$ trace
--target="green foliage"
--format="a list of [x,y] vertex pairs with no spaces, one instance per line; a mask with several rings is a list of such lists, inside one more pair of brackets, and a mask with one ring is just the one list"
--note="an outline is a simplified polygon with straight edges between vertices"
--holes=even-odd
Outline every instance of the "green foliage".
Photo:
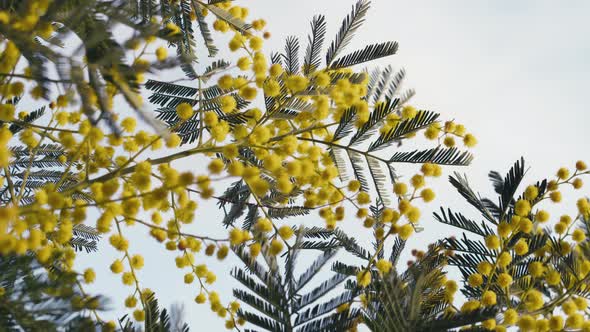
[[[545,270],[554,269],[559,275],[564,285],[575,285],[586,280],[580,272],[580,261],[587,253],[583,253],[584,244],[579,248],[583,251],[565,250],[563,236],[554,233],[548,228],[535,232],[528,231],[518,228],[514,230],[504,250],[491,250],[485,244],[485,237],[497,234],[496,228],[499,224],[509,222],[515,215],[515,202],[524,198],[516,195],[525,173],[524,158],[515,162],[504,178],[497,171],[490,172],[490,179],[498,196],[496,205],[493,200],[481,197],[471,189],[466,178],[457,173],[449,178],[451,183],[457,190],[482,216],[485,220],[479,223],[449,209],[434,214],[435,220],[468,231],[470,235],[464,233],[460,239],[452,237],[446,239],[443,247],[455,253],[448,258],[449,265],[457,267],[466,281],[471,274],[478,273],[478,265],[484,262],[495,263],[501,252],[510,253],[511,260],[506,269],[514,280],[509,292],[518,294],[534,289],[539,289],[554,302],[553,297],[561,298],[561,292],[548,286],[542,278],[531,278],[531,263],[536,262],[549,265]],[[461,290],[467,298],[481,298],[482,290],[467,283]],[[484,282],[490,284],[489,289],[501,295],[504,291],[496,282],[498,275],[493,273],[489,276],[484,276]],[[522,298],[517,301],[507,296],[498,296],[498,307],[515,307]],[[547,190],[547,179],[535,183],[540,195],[530,201],[533,203],[540,202]],[[510,252],[516,243],[521,239],[526,241],[528,249],[526,253],[516,254]],[[585,297],[588,291],[572,286],[570,293]],[[582,227],[586,227],[587,234],[587,222],[582,216]],[[557,304],[548,304],[545,308],[551,308]],[[529,215],[530,219],[534,221],[534,215]]]
[[68,273],[55,270],[48,274],[37,262],[32,256],[0,256],[0,286],[6,294],[0,295],[0,326],[3,331],[69,331],[94,330],[95,323],[86,309],[90,306],[101,308],[104,300],[99,297],[85,296],[74,290],[77,276],[73,273]]
[[[149,101],[161,107],[156,110],[157,114],[156,118],[164,121],[169,127],[173,127],[173,132],[177,133],[181,138],[181,144],[193,143],[200,138],[203,130],[208,130],[201,121],[204,112],[215,112],[219,119],[226,121],[232,126],[238,124],[244,123],[249,117],[243,112],[251,103],[243,99],[237,93],[225,91],[215,85],[204,88],[189,87],[177,84],[158,81],[150,80],[145,84],[145,88],[153,92],[149,97]],[[190,118],[178,125],[181,121],[176,112],[175,107],[182,103],[187,103],[200,110]],[[219,97],[229,93],[236,101],[236,107],[238,112],[226,114],[221,110]],[[225,62],[216,62],[197,78],[199,84],[203,83],[213,71],[220,71],[228,67],[229,63]]]
[[[242,285],[243,289],[234,289],[234,296],[242,302],[248,305],[249,309],[240,309],[238,315],[259,328],[270,331],[341,331],[351,327],[358,315],[358,309],[348,312],[338,313],[333,310],[353,299],[351,291],[339,291],[337,287],[347,280],[348,276],[343,274],[336,274],[322,281],[318,286],[309,287],[313,280],[336,254],[338,248],[310,248],[304,244],[313,239],[327,240],[334,237],[333,232],[318,228],[302,228],[297,231],[297,239],[283,257],[284,265],[280,269],[278,260],[263,250],[263,259],[254,259],[241,247],[235,248],[235,252],[245,265],[246,269],[235,267],[231,275]],[[298,256],[308,254],[307,248],[317,250],[321,252],[313,262],[299,276],[294,273]],[[325,300],[332,292],[340,294]]]
[[154,293],[150,293],[145,300],[146,302],[146,306],[145,321],[141,324],[134,323],[131,318],[125,315],[119,319],[119,325],[121,329],[121,332],[141,332],[139,331],[148,332],[189,332],[189,328],[187,324],[182,322],[174,322],[168,310],[166,309],[161,309],[156,298]]
[[466,314],[453,312],[445,296],[444,284],[445,276],[444,268],[446,257],[440,244],[432,245],[424,256],[409,266],[407,270],[400,274],[396,269],[385,275],[374,273],[375,280],[365,292],[365,296],[369,299],[367,308],[363,310],[365,323],[371,331],[384,331],[388,332],[401,331],[448,331],[467,325],[473,324],[495,316],[496,310],[492,308],[471,312]]

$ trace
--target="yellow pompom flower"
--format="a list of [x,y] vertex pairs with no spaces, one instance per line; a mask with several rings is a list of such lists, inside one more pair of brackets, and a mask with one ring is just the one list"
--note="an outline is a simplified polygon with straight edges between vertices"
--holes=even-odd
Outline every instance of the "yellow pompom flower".
[[183,280],[184,278],[184,283],[187,284],[191,284],[194,280],[194,274],[192,273],[188,273],[184,275]]
[[238,68],[239,68],[244,71],[249,69],[252,63],[251,59],[248,57],[240,57],[242,58],[238,59],[237,64]]
[[573,240],[578,243],[582,243],[586,238],[586,236],[583,230],[581,229],[575,229],[572,233],[572,240]]
[[564,234],[567,230],[568,225],[566,223],[562,222],[558,222],[558,223],[554,225],[554,229],[557,234]]
[[249,184],[254,194],[255,194],[259,197],[263,197],[268,191],[270,187],[269,183],[265,180],[261,178],[257,178],[253,180],[249,183]]
[[528,245],[524,239],[519,239],[515,245],[514,244],[514,249],[517,255],[525,255],[527,252],[528,254],[529,249]]
[[180,119],[182,120],[186,120],[190,119],[193,115],[194,113],[193,109],[191,105],[187,103],[180,103],[176,108],[176,112]]
[[585,198],[580,198],[576,203],[577,209],[578,207],[578,212],[582,215],[586,215],[590,213],[590,202]]
[[490,274],[493,268],[492,264],[484,261],[485,262],[481,262],[477,265],[477,269],[480,274],[487,276]]
[[497,282],[500,287],[505,288],[511,285],[513,281],[513,279],[511,275],[507,273],[500,273],[497,278]]
[[242,176],[244,171],[244,167],[243,163],[239,162],[233,162],[229,164],[228,169],[228,173],[233,176]]
[[233,111],[236,107],[237,103],[234,97],[230,95],[226,95],[222,97],[221,97],[219,101],[220,101],[220,105],[223,112],[225,113],[229,113]]
[[229,235],[230,243],[235,246],[236,245],[238,245],[244,242],[244,234],[241,229],[237,228],[234,228],[230,230]]
[[444,125],[444,131],[448,133],[454,133],[454,132],[456,128],[456,124],[454,122],[450,121],[446,121]]
[[528,315],[521,315],[518,320],[517,324],[521,331],[532,331],[535,327],[535,320],[532,316]]
[[271,97],[275,97],[279,95],[281,91],[281,87],[279,83],[275,80],[273,79],[269,79],[263,83],[263,88],[265,95]]
[[421,214],[420,210],[417,207],[413,206],[411,207],[410,207],[406,214],[407,219],[412,223],[416,223],[419,221]]
[[195,298],[195,302],[199,304],[205,303],[207,298],[205,294],[203,293],[199,293]]
[[357,180],[351,180],[348,184],[347,186],[348,190],[352,192],[356,192],[360,189],[361,185],[359,181]]
[[208,170],[213,174],[217,174],[221,173],[224,167],[224,164],[222,160],[220,159],[214,159],[209,163],[208,168]]
[[138,254],[135,254],[137,255],[133,255],[130,259],[130,262],[131,266],[135,269],[141,269],[144,265],[144,260],[142,256]]
[[499,224],[498,225],[498,235],[500,235],[503,239],[507,238],[510,233],[511,231],[512,233],[512,226],[508,223],[504,221]]
[[530,203],[528,201],[524,200],[518,200],[515,204],[515,209],[514,207],[515,213],[519,216],[524,217],[528,215],[530,213],[531,207]]
[[536,198],[537,198],[539,192],[537,187],[533,185],[530,185],[529,187],[528,185],[525,191],[524,196],[527,200],[533,200]]
[[497,300],[496,292],[495,294],[493,291],[487,290],[482,294],[481,301],[484,306],[491,306],[496,304]]
[[454,147],[455,145],[455,139],[451,136],[446,136],[443,141],[443,144],[447,147]]
[[222,20],[218,19],[219,20],[215,20],[213,24],[213,28],[217,31],[219,31],[223,33],[229,31],[230,29],[230,27],[228,23]]
[[260,30],[264,29],[265,25],[266,25],[266,21],[262,19],[257,19],[259,20],[254,20],[252,23],[252,27],[256,30],[260,31]]
[[561,308],[566,315],[570,315],[574,314],[577,310],[577,307],[573,301],[565,301],[561,306]]
[[158,47],[156,50],[156,56],[159,62],[160,61],[164,61],[167,57],[168,53],[166,48],[164,47]]
[[261,251],[261,244],[259,243],[254,243],[249,246],[249,252],[250,256],[254,258],[258,256]]
[[96,278],[96,274],[93,269],[89,268],[85,270],[83,274],[83,278],[85,283],[89,284],[94,282]]
[[365,270],[361,270],[363,271],[358,272],[356,277],[357,279],[357,284],[361,287],[365,287],[369,285],[371,281],[371,275],[370,271]]
[[124,302],[126,307],[129,308],[134,308],[137,304],[137,299],[133,296],[128,296],[125,300]]
[[535,215],[535,221],[543,223],[544,222],[548,221],[550,216],[548,212],[544,210],[539,210]]
[[379,271],[382,274],[388,274],[392,267],[392,263],[388,260],[384,259],[381,259],[377,261],[375,266]]
[[458,286],[456,281],[452,280],[447,280],[445,283],[445,287],[446,291],[447,291],[453,294],[454,293],[458,290]]
[[279,235],[285,240],[287,240],[292,237],[294,233],[292,228],[290,226],[284,225],[280,227],[278,231]]
[[268,232],[272,231],[273,227],[272,223],[269,219],[265,218],[259,218],[255,226],[255,228],[261,232]]
[[478,273],[473,273],[475,274],[471,274],[468,278],[468,282],[470,286],[475,287],[481,286],[483,283],[483,279],[482,275]]
[[436,168],[437,165],[436,165],[432,163],[424,163],[421,167],[421,171],[424,175],[425,176],[434,176]]
[[263,45],[263,40],[259,37],[255,36],[251,38],[250,37],[249,44],[250,48],[255,51],[257,51],[261,50]]
[[425,131],[424,134],[427,139],[433,140],[437,139],[439,134],[440,134],[440,129],[436,124],[432,124],[434,125],[430,125]]
[[420,174],[414,174],[416,175],[412,176],[411,181],[412,186],[416,188],[420,188],[424,186],[425,183],[424,178],[425,177]]
[[405,215],[410,209],[412,207],[409,201],[405,199],[401,200],[400,200],[398,204],[398,208],[401,214]]
[[124,285],[128,285],[129,286],[133,284],[135,279],[134,278],[132,273],[130,272],[124,272],[122,276],[122,281]]
[[466,313],[471,312],[480,308],[481,304],[478,300],[471,300],[464,302],[460,309],[462,313],[463,312]]
[[306,77],[297,75],[294,75],[287,78],[285,83],[287,88],[293,92],[294,93],[296,93],[304,90],[308,88],[309,81]]
[[270,66],[269,71],[270,76],[274,77],[278,77],[279,76],[283,73],[283,69],[280,64],[274,64]]
[[466,134],[463,139],[465,146],[470,147],[474,147],[477,143],[477,139],[471,134]]
[[145,311],[138,309],[133,312],[133,316],[136,321],[140,322],[145,320]]
[[175,133],[170,133],[172,134],[169,134],[167,139],[166,142],[166,146],[169,148],[174,148],[179,146],[182,140],[181,139],[179,135]]
[[517,225],[517,228],[516,229],[523,232],[528,234],[529,233],[533,230],[533,224],[531,220],[527,218],[520,218],[518,223],[514,223],[514,220],[513,222],[516,227]]
[[257,90],[255,87],[247,86],[243,86],[239,91],[239,95],[245,99],[246,100],[252,100],[256,98],[257,94]]
[[558,285],[561,281],[561,276],[558,271],[554,270],[552,270],[548,272],[546,278],[547,283],[552,286]]
[[416,108],[410,105],[407,105],[402,108],[401,115],[403,119],[408,119],[412,118],[416,116],[418,111],[417,110]]
[[498,257],[497,262],[500,267],[505,267],[509,265],[512,261],[512,259],[511,255],[507,252],[502,252]]
[[558,315],[553,315],[549,320],[549,328],[553,331],[560,331],[562,330],[564,326],[564,322],[563,317],[562,317]]
[[552,202],[557,203],[561,202],[562,198],[562,195],[560,191],[553,191],[551,192],[550,193],[550,198]]
[[15,109],[14,105],[10,104],[4,104],[0,105],[0,121],[4,121],[6,122],[14,120],[15,116]]
[[275,154],[268,154],[267,156],[263,158],[263,166],[270,171],[275,171],[281,168],[282,166],[282,159],[279,155]]
[[407,193],[408,189],[407,185],[404,183],[400,182],[396,182],[394,185],[394,193],[398,195],[399,196],[404,195]]
[[329,75],[327,73],[321,72],[315,75],[315,82],[317,86],[322,87],[326,87],[331,83],[331,79]]
[[403,240],[406,240],[411,236],[414,231],[414,229],[411,224],[406,224],[398,228],[400,229],[399,230],[398,233],[399,237]]
[[517,311],[513,309],[509,309],[504,312],[504,318],[503,323],[506,325],[512,325],[516,323],[519,315]]
[[566,180],[569,176],[570,173],[568,169],[564,167],[563,167],[559,169],[556,174],[557,177],[562,180]]
[[113,273],[117,274],[122,272],[124,268],[122,263],[121,261],[117,259],[110,265],[110,268]]
[[225,245],[222,245],[218,250],[216,254],[217,259],[222,260],[226,258],[229,252],[229,247]]
[[579,311],[583,311],[587,309],[588,306],[588,302],[586,298],[581,297],[577,297],[573,299],[573,300],[576,306]]
[[370,202],[370,195],[366,192],[359,192],[357,198],[357,202],[360,204],[369,204]]
[[544,304],[543,296],[542,293],[534,289],[530,289],[525,293],[524,298],[524,302],[525,306],[528,311],[534,311],[540,309]]
[[[492,318],[493,319],[488,319],[482,322],[482,326],[486,329],[489,330],[494,330],[496,329],[496,320]],[[495,331],[499,332],[501,331],[497,331],[497,330]]]
[[279,254],[283,251],[284,246],[282,241],[277,239],[273,239],[270,244],[269,249],[269,253],[274,256],[275,256]]
[[487,248],[494,250],[498,249],[500,246],[500,242],[499,238],[495,235],[487,235],[485,239],[485,243]]
[[219,87],[224,90],[229,90],[233,87],[234,81],[232,76],[227,74],[220,77],[217,82]]
[[529,263],[528,268],[529,272],[533,277],[538,278],[542,276],[544,274],[545,268],[543,265],[543,263],[536,261]]
[[430,202],[434,200],[435,198],[435,194],[433,190],[428,188],[421,191],[421,195],[422,199],[426,202]]

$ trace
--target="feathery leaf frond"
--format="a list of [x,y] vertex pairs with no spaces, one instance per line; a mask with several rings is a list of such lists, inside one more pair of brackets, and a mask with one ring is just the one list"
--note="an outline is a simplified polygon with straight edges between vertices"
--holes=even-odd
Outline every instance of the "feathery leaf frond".
[[353,7],[351,12],[346,17],[343,21],[339,30],[335,38],[330,45],[326,55],[326,65],[330,66],[336,57],[350,42],[354,34],[363,23],[366,14],[370,6],[370,1],[364,0],[359,0]]
[[398,49],[398,43],[396,42],[389,41],[383,43],[368,45],[362,50],[358,50],[354,52],[336,60],[330,65],[330,69],[337,69],[351,67],[356,65],[392,55],[396,53]]

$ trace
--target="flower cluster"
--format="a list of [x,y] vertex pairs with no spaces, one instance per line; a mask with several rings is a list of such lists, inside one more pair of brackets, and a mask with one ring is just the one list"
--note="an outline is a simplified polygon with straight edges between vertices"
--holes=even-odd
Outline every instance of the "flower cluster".
[[[553,216],[541,206],[548,202],[563,204],[561,191],[568,188],[579,189],[583,186],[582,176],[590,173],[584,161],[578,161],[573,172],[567,168],[559,168],[554,179],[527,186],[522,194],[514,201],[502,212],[489,220],[495,223],[495,228],[486,228],[483,241],[485,246],[477,250],[483,254],[468,267],[458,265],[466,275],[464,294],[468,294],[469,299],[461,305],[460,312],[470,312],[484,308],[498,307],[502,316],[485,320],[481,326],[488,330],[505,331],[513,325],[524,331],[589,330],[590,324],[587,314],[587,288],[590,276],[590,253],[587,240],[590,228],[590,205],[587,198],[577,199],[575,214]],[[448,281],[446,285],[446,295],[451,304],[458,287],[455,281]],[[454,265],[467,257],[461,254],[456,257],[451,253],[450,261]],[[452,239],[452,247],[459,248],[457,240]],[[517,174],[519,168],[517,163],[513,171]]]
[[[366,73],[347,68],[300,66],[270,58],[262,52],[263,40],[270,36],[262,19],[253,20],[247,29],[239,23],[248,19],[249,10],[229,2],[199,3],[188,10],[189,21],[214,16],[213,29],[231,35],[227,48],[236,54],[235,66],[219,64],[198,78],[197,98],[177,98],[173,104],[165,103],[172,112],[168,128],[140,125],[135,117],[112,110],[117,100],[124,100],[136,109],[145,106],[134,86],[142,84],[144,76],[169,64],[167,48],[160,46],[158,39],[182,34],[181,28],[164,17],[151,20],[159,29],[150,34],[136,34],[125,43],[125,53],[134,59],[130,66],[113,66],[103,71],[105,90],[95,90],[98,66],[87,53],[88,75],[79,70],[63,81],[66,90],[53,95],[44,112],[22,112],[17,101],[28,96],[36,100],[49,93],[37,80],[38,67],[24,52],[29,46],[3,35],[1,56],[0,165],[3,170],[0,215],[0,254],[5,255],[33,254],[48,269],[74,270],[76,255],[72,239],[89,225],[119,252],[109,269],[134,290],[124,301],[136,321],[145,321],[147,301],[154,291],[142,286],[138,276],[145,263],[143,256],[132,247],[126,234],[133,227],[142,227],[163,249],[174,253],[182,282],[196,285],[195,302],[209,304],[212,311],[224,318],[229,329],[246,322],[238,314],[238,302],[223,303],[219,294],[209,288],[218,278],[206,263],[208,255],[223,261],[235,248],[248,248],[250,257],[280,255],[292,244],[294,229],[282,223],[276,213],[298,206],[306,214],[316,210],[328,230],[334,230],[351,208],[366,228],[371,228],[382,245],[387,238],[398,237],[405,241],[420,228],[420,204],[435,200],[435,192],[426,186],[427,179],[443,174],[438,162],[462,165],[470,161],[468,153],[457,156],[455,138],[461,138],[465,147],[473,147],[477,140],[461,125],[451,121],[441,123],[432,113],[414,108],[394,97],[369,98],[376,84]],[[226,237],[214,238],[189,231],[197,219],[199,201],[213,199],[225,203],[235,198],[217,193],[215,184],[229,178],[237,180],[246,196],[242,204],[255,207],[249,227],[230,226]],[[501,250],[496,266],[482,267],[485,271],[470,278],[473,287],[485,287],[482,305],[492,305],[497,296],[486,288],[495,267],[502,269],[511,264],[507,251],[525,254],[529,245],[523,238],[513,245],[513,233],[530,225],[528,233],[537,231],[534,226],[549,219],[545,211],[529,212],[538,195],[530,188],[525,199],[516,203],[516,215],[503,228],[502,234],[485,240],[491,250]],[[0,22],[30,35],[50,39],[54,25],[46,18],[53,3],[48,0],[29,0],[19,13],[0,12]],[[415,137],[419,132],[437,144],[425,152],[385,158],[374,151]],[[405,181],[391,172],[391,185],[380,179],[382,165],[391,170],[394,162],[420,163],[419,170]],[[392,263],[378,258],[379,249],[366,268],[356,275],[359,286],[369,286],[373,267],[385,275],[393,268]],[[569,183],[580,188],[579,174],[561,171],[559,179],[549,184],[551,200],[560,201],[559,186]],[[174,166],[175,161],[208,157],[208,165],[199,170],[181,171]],[[567,236],[580,243],[585,235],[570,229],[571,224],[564,216],[559,247],[563,252]],[[390,195],[394,198],[380,214],[369,216],[369,205]],[[345,151],[352,162],[354,180],[341,180],[348,171],[336,151]],[[375,186],[370,188],[366,177],[359,172],[358,157],[365,158]],[[80,272],[81,284],[96,282],[95,270],[90,269]],[[367,149],[361,146],[373,133],[379,136]],[[102,322],[94,308],[90,308],[107,329],[113,328],[113,322]],[[188,128],[199,137],[193,141],[186,137]],[[580,211],[588,211],[588,201],[579,202]],[[265,99],[258,108],[245,106]],[[161,92],[160,98],[173,98]],[[159,85],[171,88],[171,82]]]

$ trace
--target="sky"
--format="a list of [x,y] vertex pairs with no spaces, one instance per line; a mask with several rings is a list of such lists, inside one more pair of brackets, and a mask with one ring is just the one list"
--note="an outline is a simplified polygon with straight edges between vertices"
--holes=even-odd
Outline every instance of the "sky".
[[[585,91],[590,84],[590,27],[586,22],[590,1],[557,2],[553,1],[435,1],[406,1],[374,0],[366,22],[346,50],[351,51],[362,48],[365,44],[394,40],[400,43],[398,54],[369,66],[390,64],[396,68],[405,68],[408,77],[403,86],[417,90],[417,94],[411,103],[418,108],[439,112],[443,119],[453,119],[464,124],[479,140],[472,165],[465,168],[445,170],[445,177],[436,180],[433,185],[439,197],[429,206],[435,210],[442,204],[460,209],[466,206],[447,182],[446,175],[453,171],[465,173],[475,189],[485,195],[492,193],[487,176],[489,170],[497,170],[503,174],[522,155],[529,166],[527,181],[532,183],[541,178],[551,177],[560,166],[572,167],[576,160],[583,159],[590,162],[590,154],[584,144],[590,139],[590,133],[585,130],[590,122]],[[208,306],[194,304],[193,299],[198,292],[193,285],[183,285],[182,273],[175,268],[172,254],[162,252],[162,248],[141,240],[148,232],[137,225],[131,236],[132,250],[141,251],[146,257],[146,265],[139,275],[143,284],[155,290],[161,302],[167,306],[175,302],[184,303],[187,321],[193,330],[223,331],[223,321],[210,312]],[[310,20],[316,14],[326,14],[328,22],[327,41],[331,41],[343,18],[350,10],[354,2],[349,0],[301,0],[293,1],[257,0],[245,2],[254,18],[266,18],[272,37],[265,45],[265,51],[282,50],[285,37],[292,35],[300,37],[303,50]],[[87,265],[100,266],[94,290],[118,289],[110,292],[112,309],[120,310],[122,300],[132,289],[123,289],[118,276],[114,276],[107,270],[115,255],[106,240],[101,242],[100,255],[93,254]],[[224,231],[214,226],[223,214],[212,204],[202,204],[197,213],[196,230],[223,235]],[[436,223],[426,209],[423,213],[425,231],[409,246],[418,248],[445,234],[454,234],[454,230]],[[206,260],[219,276],[215,287],[226,300],[231,298],[230,288],[236,285],[228,278],[232,260],[222,263]],[[177,166],[190,168],[199,163]],[[567,209],[574,210],[574,199]],[[350,229],[354,231],[362,229],[353,225]],[[566,198],[574,194],[565,192]],[[344,220],[352,224],[357,220]]]

